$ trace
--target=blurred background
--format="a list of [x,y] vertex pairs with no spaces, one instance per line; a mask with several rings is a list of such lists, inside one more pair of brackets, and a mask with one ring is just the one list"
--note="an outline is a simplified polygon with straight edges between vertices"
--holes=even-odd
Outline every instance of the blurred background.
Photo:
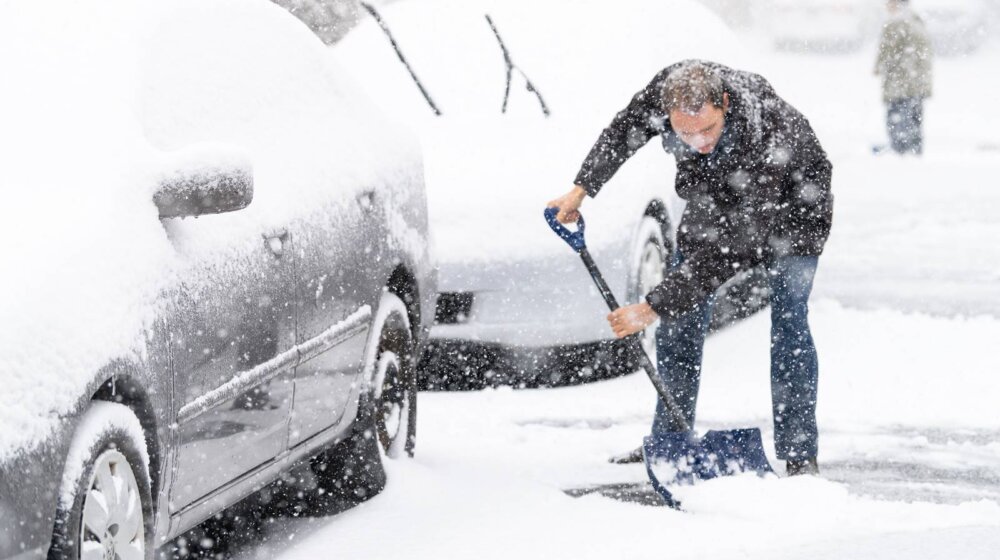
[[[824,53],[846,53],[873,47],[886,14],[884,0],[698,0],[718,15],[733,29],[782,51]],[[936,55],[955,56],[972,53],[995,41],[1000,27],[1000,0],[911,0],[911,5],[924,18],[933,41]],[[362,13],[359,0],[273,0],[301,19],[327,44],[334,44],[355,24]],[[377,6],[391,3],[396,0],[371,0],[370,4]]]
[[[880,0],[699,0],[718,14],[734,29],[756,35],[761,41],[768,42],[778,50],[834,53],[856,51],[874,44],[886,15],[885,2]],[[1000,0],[911,0],[912,8],[922,16],[932,37],[935,54],[946,56],[968,54],[976,51],[995,38],[1000,12]]]

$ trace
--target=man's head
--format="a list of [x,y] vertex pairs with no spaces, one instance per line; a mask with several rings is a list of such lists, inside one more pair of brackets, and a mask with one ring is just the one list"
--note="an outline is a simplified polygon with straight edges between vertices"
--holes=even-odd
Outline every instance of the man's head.
[[704,64],[694,62],[685,65],[671,73],[666,80],[663,89],[663,107],[669,117],[671,125],[682,141],[704,155],[712,152],[721,137],[725,121],[725,114],[729,107],[729,96],[724,90],[721,78]]

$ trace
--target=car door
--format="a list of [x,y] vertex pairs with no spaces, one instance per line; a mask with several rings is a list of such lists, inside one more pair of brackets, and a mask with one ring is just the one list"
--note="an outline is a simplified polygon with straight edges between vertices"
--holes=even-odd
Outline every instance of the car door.
[[381,286],[374,277],[372,260],[379,255],[372,234],[375,190],[333,189],[328,204],[310,220],[303,220],[293,231],[300,242],[297,251],[297,292],[296,311],[298,319],[297,339],[301,349],[301,361],[295,372],[295,396],[290,428],[290,446],[298,445],[329,430],[334,430],[342,421],[349,404],[357,397],[367,335],[372,316],[374,295]]
[[219,236],[219,228],[240,217],[235,213],[167,223],[168,234],[184,264],[184,276],[175,298],[176,311],[170,330],[177,420],[176,439],[176,469],[170,500],[178,511],[275,458],[285,450],[293,387],[292,376],[298,356],[295,344],[293,239],[284,230],[264,231],[250,238]]
[[[254,169],[254,201],[242,214],[248,219],[232,227],[246,230],[251,223],[288,228],[284,256],[276,259],[257,238],[256,272],[243,272],[245,283],[218,287],[218,296],[233,305],[244,304],[235,327],[259,329],[254,337],[275,344],[254,321],[278,326],[283,336],[293,330],[287,319],[298,311],[298,339],[279,339],[276,347],[266,346],[259,357],[230,365],[229,376],[270,365],[287,350],[299,343],[303,361],[295,381],[295,416],[286,435],[294,445],[337,423],[352,398],[371,311],[365,296],[356,290],[367,276],[359,201],[354,198],[357,183],[385,165],[369,147],[378,145],[384,133],[364,118],[371,110],[368,99],[331,65],[327,48],[291,15],[268,3],[246,2],[226,12],[226,26],[217,25],[215,2],[192,2],[185,13],[162,24],[142,65],[148,83],[142,90],[144,134],[157,147],[169,152],[189,146],[221,145],[247,157]],[[199,421],[184,436],[190,449],[205,426]],[[191,328],[209,338],[214,331],[206,317]],[[276,266],[291,288],[276,290]],[[198,478],[184,481],[202,491],[212,485]],[[218,465],[229,475],[245,467],[241,465]],[[285,393],[291,387],[277,385],[272,379],[270,390]],[[199,452],[186,449],[179,452],[197,457]],[[195,378],[206,391],[215,388]],[[248,229],[258,236],[268,231]],[[180,490],[192,497],[198,491]],[[266,297],[268,305],[257,304]]]

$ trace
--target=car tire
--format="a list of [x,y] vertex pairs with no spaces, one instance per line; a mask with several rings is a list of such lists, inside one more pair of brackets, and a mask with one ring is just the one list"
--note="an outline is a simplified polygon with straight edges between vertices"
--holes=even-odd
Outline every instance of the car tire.
[[[664,226],[656,219],[648,216],[643,218],[638,228],[632,255],[628,284],[629,288],[628,303],[638,303],[644,300],[645,295],[663,279],[672,251],[664,231]],[[655,356],[655,333],[658,322],[644,329],[642,340],[643,346],[649,356]]]
[[735,276],[718,289],[716,296],[710,326],[712,332],[717,331],[750,316],[768,307],[770,300],[770,291],[768,274],[764,266],[760,265]]
[[384,488],[386,477],[383,461],[388,458],[413,455],[415,446],[417,385],[415,357],[415,344],[406,306],[397,295],[387,292],[382,296],[372,332],[377,334],[373,337],[366,354],[365,377],[368,381],[368,389],[361,394],[358,416],[349,435],[313,460],[312,467],[322,494],[322,507],[339,511],[372,497]]
[[141,425],[132,410],[120,404],[96,400],[82,416],[68,452],[49,555],[49,560],[78,559],[92,557],[112,557],[127,560],[153,558],[152,504],[148,454]]
[[380,321],[376,322],[379,334],[378,343],[374,357],[371,362],[370,393],[375,415],[375,424],[380,450],[386,457],[395,458],[414,455],[416,432],[417,385],[415,343],[405,304],[395,294],[385,293],[380,304]]

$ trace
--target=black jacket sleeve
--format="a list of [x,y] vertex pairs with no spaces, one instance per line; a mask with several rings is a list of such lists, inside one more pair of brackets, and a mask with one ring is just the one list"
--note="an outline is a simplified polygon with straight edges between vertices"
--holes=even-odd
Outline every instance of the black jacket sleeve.
[[666,318],[675,318],[689,311],[712,294],[731,277],[758,264],[761,256],[755,252],[741,251],[737,249],[738,236],[734,236],[730,230],[740,216],[732,213],[742,214],[738,208],[727,210],[717,205],[716,194],[718,178],[710,174],[693,159],[682,159],[677,160],[676,189],[687,202],[677,230],[678,249],[683,259],[679,266],[669,269],[662,282],[652,289],[645,299],[658,314]]
[[652,138],[662,133],[668,127],[667,118],[661,107],[662,85],[668,74],[679,65],[672,65],[659,72],[648,85],[636,94],[626,108],[618,113],[602,133],[582,164],[574,183],[585,188],[590,196],[596,196],[605,183],[610,180],[627,159],[642,147]]
[[675,319],[694,308],[712,294],[731,277],[742,270],[745,265],[724,252],[717,244],[713,245],[706,244],[691,254],[685,254],[681,265],[668,269],[662,282],[652,289],[645,297],[646,302],[663,318]]

